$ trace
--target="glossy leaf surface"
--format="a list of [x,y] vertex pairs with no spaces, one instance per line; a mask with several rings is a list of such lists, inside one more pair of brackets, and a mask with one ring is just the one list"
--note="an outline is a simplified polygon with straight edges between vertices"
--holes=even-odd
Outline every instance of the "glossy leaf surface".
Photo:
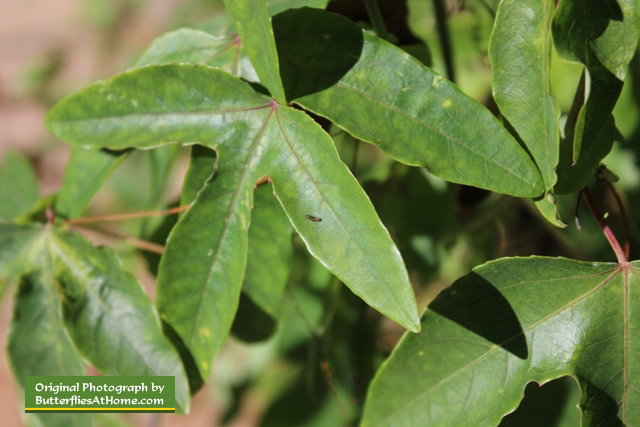
[[432,173],[444,179],[518,196],[538,197],[542,195],[544,187],[540,173],[527,154],[486,108],[467,96],[454,85],[405,52],[382,40],[368,34],[344,17],[314,9],[301,9],[284,12],[272,18],[281,66],[281,72],[288,99],[332,121],[359,139],[373,143],[397,160],[406,164],[425,167]]
[[411,425],[417,420],[429,425],[497,425],[502,417],[517,407],[527,383],[532,381],[543,382],[566,375],[576,376],[582,390],[583,425],[633,425],[640,421],[639,360],[640,337],[637,330],[640,325],[638,290],[640,286],[640,262],[627,264],[587,263],[558,258],[533,258],[500,259],[479,267],[443,292],[432,303],[422,316],[423,334],[406,336],[380,370],[369,391],[363,425]]
[[282,106],[255,92],[245,83],[221,71],[204,66],[182,64],[146,67],[94,85],[64,100],[48,114],[48,127],[58,136],[70,142],[89,141],[96,147],[151,147],[170,142],[199,142],[215,149],[218,155],[215,179],[207,184],[171,234],[160,269],[157,302],[163,319],[175,330],[193,354],[203,379],[208,376],[211,360],[225,339],[235,312],[246,263],[248,229],[255,181],[267,175],[272,179],[275,192],[293,225],[314,255],[368,304],[413,331],[418,330],[415,301],[401,257],[366,196],[337,154],[330,137],[304,113]]
[[278,57],[268,12],[264,0],[226,0],[225,3],[227,11],[232,19],[249,58],[261,82],[269,91],[272,97],[282,104],[286,104],[284,91],[280,75]]

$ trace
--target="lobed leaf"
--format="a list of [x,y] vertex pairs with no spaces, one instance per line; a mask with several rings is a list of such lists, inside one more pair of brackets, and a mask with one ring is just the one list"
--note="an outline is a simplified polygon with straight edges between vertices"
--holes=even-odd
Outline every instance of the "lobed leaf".
[[163,320],[176,334],[174,342],[188,347],[202,378],[207,378],[211,361],[225,339],[235,312],[247,258],[247,236],[255,182],[265,176],[271,177],[277,195],[292,223],[311,251],[323,264],[370,305],[413,331],[418,331],[416,304],[402,259],[364,192],[339,158],[331,139],[314,121],[301,112],[282,106],[255,92],[245,83],[219,70],[200,65],[181,64],[145,67],[92,86],[60,102],[48,115],[47,124],[56,135],[70,142],[89,142],[95,146],[146,148],[170,142],[200,142],[217,150],[217,168],[215,181],[209,181],[171,233],[160,268],[157,303]]
[[262,84],[268,89],[274,99],[282,104],[286,103],[285,95],[280,76],[278,57],[268,12],[264,0],[225,0],[225,6],[245,47],[245,51]]
[[502,417],[516,408],[522,398],[525,385],[533,380],[542,383],[569,374],[577,379],[582,392],[581,404],[583,425],[633,425],[640,421],[640,374],[637,369],[640,343],[637,293],[640,285],[640,262],[620,264],[580,262],[566,259],[533,257],[504,259],[478,267],[439,295],[430,305],[422,317],[423,335],[406,335],[378,373],[369,390],[363,425],[414,425],[416,420],[429,425],[497,425]]
[[444,179],[517,196],[536,197],[543,195],[544,186],[540,173],[527,154],[486,108],[467,96],[454,85],[406,53],[390,44],[365,32],[344,17],[314,9],[289,10],[272,18],[280,62],[281,72],[288,100],[329,119],[359,139],[375,144],[395,159],[406,164],[425,167],[432,173]]
[[[41,269],[22,277],[14,302],[13,317],[9,326],[7,341],[7,352],[15,378],[24,390],[25,376],[83,376],[86,368],[84,361],[75,351],[64,330],[59,310],[59,303],[53,284],[51,261],[49,254],[44,254],[44,245],[39,245]],[[80,427],[96,425],[93,414],[43,414],[36,414],[44,426],[76,426]]]
[[162,375],[175,376],[176,404],[179,411],[188,413],[190,404],[189,386],[179,355],[162,333],[159,322],[152,303],[137,280],[131,275],[122,271],[119,261],[111,250],[106,248],[96,248],[80,234],[55,231],[48,235],[48,250],[52,259],[53,274],[58,284],[58,291],[61,297],[62,319],[66,329],[78,352],[100,371],[108,375],[143,375],[147,376]]

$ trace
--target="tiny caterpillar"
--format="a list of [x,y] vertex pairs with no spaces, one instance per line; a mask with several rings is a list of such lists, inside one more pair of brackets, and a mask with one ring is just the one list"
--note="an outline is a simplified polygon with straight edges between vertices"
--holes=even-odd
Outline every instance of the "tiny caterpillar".
[[307,214],[306,217],[309,220],[315,222],[321,222],[322,220],[321,218],[317,217]]

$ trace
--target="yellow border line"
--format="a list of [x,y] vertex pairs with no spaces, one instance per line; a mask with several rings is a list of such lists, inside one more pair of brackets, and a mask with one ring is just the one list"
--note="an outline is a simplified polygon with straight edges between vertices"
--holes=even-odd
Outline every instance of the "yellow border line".
[[147,408],[141,407],[143,408],[25,408],[25,410],[37,410],[35,411],[42,410],[175,410],[175,408]]

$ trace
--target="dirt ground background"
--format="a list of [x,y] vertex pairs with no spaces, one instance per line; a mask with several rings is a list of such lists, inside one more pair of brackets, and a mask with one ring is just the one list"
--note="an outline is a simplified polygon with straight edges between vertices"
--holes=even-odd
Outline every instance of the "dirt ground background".
[[[153,38],[177,25],[180,19],[197,21],[199,10],[217,10],[216,2],[165,0],[131,1],[124,0],[0,0],[0,114],[0,165],[8,149],[16,150],[27,155],[36,167],[43,195],[53,192],[61,185],[63,168],[70,148],[48,136],[43,124],[43,117],[49,106],[63,95],[99,79],[107,77],[125,69]],[[220,415],[207,387],[194,398],[192,413],[188,419],[170,414],[133,414],[127,419],[117,419],[113,425],[195,426],[216,425]],[[9,427],[25,425],[22,397],[11,374],[5,351],[0,351],[0,426]],[[4,346],[7,328],[11,317],[11,291],[4,296],[0,309],[0,339]],[[99,10],[107,4],[117,15],[107,20]],[[241,417],[234,425],[250,425],[254,423]],[[52,73],[52,79],[42,79],[41,74]]]

